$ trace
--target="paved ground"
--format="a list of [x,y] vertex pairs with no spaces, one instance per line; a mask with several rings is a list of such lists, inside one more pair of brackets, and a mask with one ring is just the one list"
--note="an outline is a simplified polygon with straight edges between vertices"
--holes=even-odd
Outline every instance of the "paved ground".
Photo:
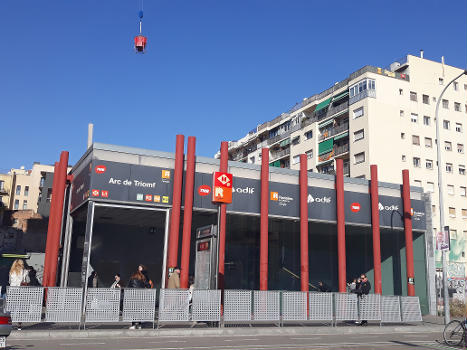
[[78,339],[74,338],[64,339],[11,339],[8,343],[9,349],[14,350],[28,349],[35,350],[105,350],[176,350],[180,349],[207,350],[263,350],[282,349],[305,350],[318,349],[322,350],[329,349],[357,349],[368,350],[373,349],[377,350],[386,349],[396,350],[409,349],[455,349],[435,342],[441,335],[434,333],[362,334],[315,335],[311,332],[307,335],[295,335],[265,336],[259,335],[246,337],[240,336],[170,337],[136,337],[94,338]]

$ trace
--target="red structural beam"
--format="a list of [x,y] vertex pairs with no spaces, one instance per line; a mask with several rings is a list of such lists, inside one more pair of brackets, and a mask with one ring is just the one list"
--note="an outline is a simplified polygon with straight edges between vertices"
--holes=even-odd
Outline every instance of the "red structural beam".
[[374,290],[376,294],[382,294],[382,284],[381,261],[380,234],[379,206],[378,180],[377,165],[370,165],[371,179],[370,191],[371,199],[371,209],[372,227],[373,249],[374,280]]
[[336,174],[335,181],[336,191],[337,223],[337,234],[338,256],[338,290],[342,293],[346,292],[346,254],[345,231],[345,215],[344,192],[343,159],[336,159]]
[[65,191],[66,187],[69,153],[65,151],[62,151],[60,157],[60,162],[55,164],[52,191],[52,199],[49,217],[44,265],[43,286],[52,287],[56,285],[57,268],[61,234]]
[[[218,281],[218,288],[222,290],[224,289],[225,281],[225,258],[226,236],[226,204],[220,204],[220,208],[219,231],[219,242]],[[220,163],[219,172],[228,172],[228,142],[224,141],[221,142],[220,155]]]
[[405,232],[406,254],[407,285],[407,292],[408,296],[415,296],[414,263],[413,243],[412,226],[412,211],[410,195],[410,187],[409,170],[402,170],[403,182],[402,196],[403,198],[403,208],[404,228]]
[[269,148],[263,148],[262,151],[261,180],[261,198],[260,221],[260,290],[268,290],[268,217],[269,195]]
[[188,136],[187,157],[187,161],[185,179],[184,216],[183,225],[182,247],[181,254],[181,265],[180,284],[181,288],[189,288],[189,271],[190,257],[191,235],[192,216],[193,206],[194,185],[195,165],[195,160],[196,138],[192,136]]
[[300,247],[301,269],[301,291],[309,291],[309,261],[308,232],[308,205],[307,201],[308,193],[308,179],[307,158],[307,154],[300,154],[300,161],[299,185],[300,189]]
[[175,166],[174,173],[173,196],[173,202],[170,223],[168,248],[167,263],[167,268],[172,268],[177,266],[178,258],[179,233],[181,204],[182,186],[183,175],[184,155],[184,135],[177,135],[176,138]]

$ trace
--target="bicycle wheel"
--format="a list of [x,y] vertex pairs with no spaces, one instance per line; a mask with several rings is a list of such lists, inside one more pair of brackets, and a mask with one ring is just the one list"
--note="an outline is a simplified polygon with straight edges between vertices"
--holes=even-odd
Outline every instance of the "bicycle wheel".
[[463,340],[464,333],[464,329],[462,324],[461,322],[457,320],[453,320],[446,325],[443,332],[443,337],[446,344],[451,345],[460,345]]

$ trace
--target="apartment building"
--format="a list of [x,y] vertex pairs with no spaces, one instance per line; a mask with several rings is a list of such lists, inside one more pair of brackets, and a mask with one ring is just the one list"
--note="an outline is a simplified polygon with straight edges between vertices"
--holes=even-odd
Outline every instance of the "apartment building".
[[0,174],[0,209],[9,209],[10,203],[11,190],[12,182],[12,176],[9,174]]
[[[439,231],[437,165],[435,123],[440,122],[440,143],[442,147],[442,163],[446,224],[451,230],[450,277],[465,279],[467,228],[467,178],[466,173],[467,157],[465,152],[467,119],[467,76],[463,75],[447,89],[440,103],[439,121],[434,120],[437,100],[446,84],[464,70],[440,62],[424,59],[422,52],[420,57],[409,55],[384,68],[367,65],[325,91],[303,100],[289,111],[266,123],[259,125],[240,140],[229,142],[229,156],[231,160],[253,163],[261,163],[261,148],[270,147],[270,166],[299,169],[299,154],[307,154],[309,171],[334,175],[335,160],[341,157],[344,161],[344,172],[346,176],[370,179],[370,164],[378,165],[380,181],[401,183],[401,169],[409,169],[412,185],[423,187],[426,192],[431,192],[434,230]],[[441,260],[438,253],[437,264]]]

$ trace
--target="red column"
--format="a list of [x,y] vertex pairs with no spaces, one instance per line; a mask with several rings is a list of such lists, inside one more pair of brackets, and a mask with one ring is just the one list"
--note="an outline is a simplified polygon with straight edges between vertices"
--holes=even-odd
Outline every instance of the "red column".
[[344,192],[343,159],[336,159],[336,173],[335,184],[336,188],[337,224],[338,262],[338,286],[339,292],[343,293],[346,292],[346,255],[345,232],[345,215]]
[[301,267],[301,291],[309,292],[309,277],[308,236],[308,205],[307,201],[308,193],[308,179],[307,158],[307,154],[300,154],[300,172],[299,176],[300,196],[300,245]]
[[189,271],[191,239],[192,212],[193,206],[194,185],[195,165],[195,158],[196,138],[192,136],[188,136],[187,157],[187,162],[185,180],[184,212],[182,244],[181,259],[181,265],[180,284],[181,288],[189,288]]
[[261,180],[261,198],[260,221],[260,290],[268,290],[268,216],[269,194],[269,148],[263,148],[262,151]]
[[378,180],[377,169],[377,165],[370,165],[371,179],[371,185],[370,189],[371,199],[371,209],[372,227],[373,249],[374,278],[374,289],[376,294],[382,294],[382,285],[381,262],[380,233],[379,208]]
[[44,265],[43,286],[56,286],[56,281],[59,249],[60,247],[60,237],[62,226],[62,220],[64,204],[64,197],[66,185],[69,154],[67,151],[62,151],[60,157],[60,162],[55,164],[52,192],[52,199],[49,217],[46,246],[46,251]]
[[[219,219],[220,227],[218,228],[219,232],[219,252],[218,273],[219,271],[218,280],[218,288],[222,290],[224,289],[225,257],[226,226],[226,204],[221,204],[220,207],[220,221]],[[228,142],[224,141],[221,142],[220,155],[220,166],[219,171],[224,172],[228,172]]]
[[173,202],[170,223],[169,236],[167,262],[167,268],[177,267],[178,257],[179,231],[180,221],[181,196],[182,192],[183,167],[184,163],[184,135],[177,135],[176,138],[175,166],[174,173],[173,198]]
[[412,232],[412,218],[411,209],[412,211],[410,196],[410,189],[409,170],[402,170],[403,182],[403,187],[402,191],[403,203],[403,208],[404,228],[405,232],[406,254],[407,283],[407,292],[408,296],[415,296],[414,271],[413,239]]

